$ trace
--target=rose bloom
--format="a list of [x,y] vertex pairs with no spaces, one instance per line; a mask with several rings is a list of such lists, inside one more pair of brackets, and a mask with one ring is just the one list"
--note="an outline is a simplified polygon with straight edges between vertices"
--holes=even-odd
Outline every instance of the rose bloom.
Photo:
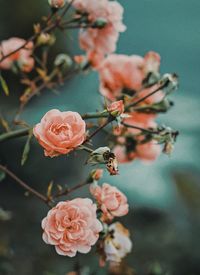
[[[0,64],[0,69],[8,70],[11,69],[15,62],[18,66],[22,71],[26,72],[30,72],[33,69],[34,65],[34,60],[31,56],[33,49],[33,44],[34,43],[30,42],[25,46],[25,48],[19,50],[3,60]],[[0,59],[4,56],[9,54],[14,51],[20,47],[26,42],[24,39],[14,37],[7,40],[2,41],[0,47]]]
[[124,105],[123,100],[119,100],[121,101],[116,101],[110,104],[107,108],[108,112],[113,116],[120,116],[124,111]]
[[90,199],[77,198],[69,201],[60,202],[53,208],[48,212],[47,216],[42,221],[43,236],[42,236],[45,243],[55,246],[56,252],[60,255],[74,257],[77,252],[86,253],[90,251],[92,246],[96,243],[99,237],[99,232],[102,231],[102,226],[101,222],[97,219],[96,214],[97,207]]
[[129,212],[128,211],[129,206],[128,205],[126,196],[120,191],[117,188],[106,183],[104,183],[101,187],[97,185],[91,185],[90,187],[90,191],[91,193],[97,201],[97,202],[101,209],[103,213],[102,220],[106,221],[107,220],[111,220],[115,217],[120,217],[125,215]]
[[[112,101],[116,100],[123,95],[123,90],[132,90],[134,96],[134,93],[139,91],[142,87],[142,82],[149,73],[152,72],[156,73],[159,69],[160,59],[159,55],[153,52],[148,52],[144,58],[140,56],[134,55],[131,56],[114,54],[109,55],[101,64],[98,70],[100,79],[100,91],[103,96]],[[154,58],[151,57],[154,56]]]
[[105,239],[104,244],[104,252],[106,257],[106,261],[117,262],[119,263],[127,254],[131,252],[132,248],[132,243],[130,239],[130,234],[128,230],[121,223],[117,222],[112,224],[108,227],[109,233]]
[[84,121],[78,113],[69,111],[67,112],[61,112],[56,109],[52,109],[45,114],[40,123],[36,124],[33,130],[35,136],[40,144],[44,149],[45,156],[55,157],[61,154],[66,154],[73,150],[83,143],[85,138],[86,130],[86,125]]
[[104,57],[109,54],[116,50],[116,44],[119,37],[119,33],[125,31],[126,28],[122,22],[123,14],[123,7],[119,3],[115,1],[101,0],[75,0],[72,5],[80,12],[89,14],[88,18],[91,24],[97,22],[98,20],[105,22],[105,26],[101,27],[82,29],[80,31],[79,37],[80,43],[80,47],[87,52],[88,59],[94,67],[98,67]]

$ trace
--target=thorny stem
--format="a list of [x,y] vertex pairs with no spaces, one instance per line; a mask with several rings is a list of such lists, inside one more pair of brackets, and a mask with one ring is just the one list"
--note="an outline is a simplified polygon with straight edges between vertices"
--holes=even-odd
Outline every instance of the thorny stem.
[[35,196],[45,203],[49,206],[50,206],[50,203],[49,198],[48,198],[39,192],[29,186],[23,181],[19,178],[10,170],[6,167],[0,164],[0,170],[2,171],[9,176],[14,180],[22,187],[27,191]]
[[67,195],[78,189],[87,185],[91,182],[88,181],[86,181],[84,182],[79,184],[74,186],[75,187],[69,188],[71,189],[67,188],[57,193],[53,196],[53,199],[63,196]]

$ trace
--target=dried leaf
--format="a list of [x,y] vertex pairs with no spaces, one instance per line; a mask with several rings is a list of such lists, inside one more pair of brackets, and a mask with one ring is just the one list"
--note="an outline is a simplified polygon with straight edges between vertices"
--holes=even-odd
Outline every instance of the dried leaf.
[[30,151],[30,142],[33,135],[32,130],[29,132],[29,135],[26,142],[23,152],[21,162],[22,167],[25,163],[28,157],[28,155]]
[[52,181],[51,181],[48,186],[47,191],[47,197],[50,198],[51,198],[52,190],[54,182]]
[[8,86],[6,82],[0,73],[0,83],[4,92],[6,96],[9,96],[9,90]]
[[41,76],[41,78],[45,79],[46,77],[46,71],[41,69],[42,68],[36,68],[37,73],[38,71],[39,76]]

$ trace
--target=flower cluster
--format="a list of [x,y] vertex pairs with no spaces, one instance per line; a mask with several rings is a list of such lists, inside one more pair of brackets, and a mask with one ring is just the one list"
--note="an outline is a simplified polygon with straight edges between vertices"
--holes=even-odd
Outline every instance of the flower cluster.
[[57,253],[64,256],[74,257],[77,252],[84,253],[88,253],[93,245],[98,241],[98,245],[100,254],[100,264],[102,265],[103,261],[120,262],[131,250],[132,244],[130,239],[128,230],[123,227],[119,222],[110,224],[115,217],[120,217],[126,215],[129,207],[128,205],[126,196],[119,190],[115,187],[105,183],[101,186],[98,185],[98,181],[102,176],[102,169],[92,170],[88,181],[92,182],[90,186],[90,191],[97,204],[94,204],[91,199],[76,198],[76,199],[60,202],[48,212],[47,216],[42,220],[43,238],[44,242],[51,245],[54,245]]
[[116,44],[118,40],[120,32],[124,32],[126,28],[122,22],[123,14],[123,8],[117,1],[101,0],[93,0],[95,1],[87,0],[74,0],[73,5],[79,14],[87,14],[86,20],[89,25],[88,28],[81,28],[79,33],[80,47],[86,51],[88,59],[94,67],[98,67],[102,60],[109,54],[113,53],[116,49]]
[[[45,243],[55,246],[56,252],[60,255],[73,257],[78,253],[88,253],[96,243],[100,257],[100,266],[104,266],[106,261],[119,264],[126,255],[131,251],[132,245],[129,231],[120,223],[113,220],[127,215],[129,208],[127,197],[118,188],[107,183],[99,184],[104,172],[99,166],[105,167],[111,176],[119,175],[118,163],[123,163],[139,159],[145,162],[155,161],[162,151],[167,154],[172,153],[178,132],[164,125],[158,125],[156,121],[158,114],[167,112],[173,103],[168,96],[178,87],[178,79],[176,74],[160,74],[160,63],[161,59],[158,53],[151,51],[143,56],[118,54],[115,53],[119,34],[125,31],[126,27],[123,23],[123,8],[117,1],[101,0],[48,0],[51,9],[51,14],[43,19],[43,24],[34,24],[34,35],[28,41],[20,38],[11,38],[0,43],[0,70],[12,70],[21,76],[20,80],[21,84],[26,86],[23,94],[20,98],[21,103],[18,115],[31,98],[46,88],[53,90],[63,83],[70,74],[92,69],[99,75],[99,92],[104,98],[104,104],[102,110],[82,115],[77,112],[54,109],[49,110],[35,126],[9,133],[7,122],[2,121],[8,133],[0,136],[0,141],[10,138],[27,134],[28,138],[22,158],[22,166],[27,158],[32,133],[44,151],[44,155],[51,158],[66,155],[76,150],[82,150],[88,153],[86,164],[97,165],[97,169],[92,170],[85,182],[69,189],[58,185],[58,193],[52,195],[53,183],[48,186],[46,196],[29,187],[0,164],[0,170],[6,172],[22,186],[51,207],[47,215],[42,221],[43,239]],[[54,62],[50,62],[48,58],[49,48],[57,41],[53,30],[78,28],[80,48],[85,51],[85,55],[72,57],[63,52],[54,57]],[[76,198],[59,202],[58,198],[86,185],[89,186],[90,194],[95,202],[88,198]],[[92,138],[102,130],[108,135],[108,145],[94,148]],[[0,84],[8,96],[8,88],[2,74],[0,74]],[[71,6],[73,10],[71,18],[65,16]],[[104,127],[110,127],[108,133]],[[85,121],[92,118],[92,122]],[[49,63],[53,66],[48,69]]]

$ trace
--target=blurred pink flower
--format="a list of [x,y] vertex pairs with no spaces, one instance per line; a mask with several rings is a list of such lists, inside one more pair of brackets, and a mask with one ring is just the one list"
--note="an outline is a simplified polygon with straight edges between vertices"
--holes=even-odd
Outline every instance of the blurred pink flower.
[[70,201],[60,202],[53,208],[49,211],[47,217],[44,218],[42,222],[43,235],[43,239],[45,243],[55,246],[56,252],[60,255],[74,257],[77,252],[83,253],[87,253],[91,250],[91,246],[93,246],[97,241],[99,237],[99,232],[102,231],[102,226],[101,222],[97,219],[96,214],[96,205],[89,199],[77,198]]
[[150,162],[154,161],[158,158],[162,151],[161,146],[157,143],[154,141],[150,141],[150,142],[142,144],[138,144],[136,147],[136,157],[147,163]]
[[97,202],[101,209],[103,213],[102,220],[104,221],[111,220],[115,217],[120,217],[125,215],[129,212],[128,211],[129,206],[128,205],[126,196],[118,189],[114,186],[112,186],[106,183],[104,183],[101,187],[97,185],[91,185],[90,187],[90,191],[91,193],[97,201]]
[[142,57],[134,55],[132,56],[120,55],[116,54],[112,54],[107,57],[102,63],[99,69],[100,85],[100,90],[101,94],[110,100],[113,101],[120,97],[123,89],[137,90],[141,87],[142,81],[144,77],[143,70],[144,61]]
[[[100,90],[101,94],[110,100],[113,101],[117,99],[122,96],[123,89],[132,90],[134,94],[134,92],[138,92],[142,87],[142,82],[145,78],[150,72],[158,72],[160,63],[160,56],[156,53],[150,52],[145,55],[144,59],[142,56],[132,55],[132,56],[113,54],[109,55],[101,64],[102,65],[98,68],[100,80]],[[152,90],[147,90],[150,92]],[[138,95],[140,96],[140,92]]]
[[[15,62],[16,62],[18,66],[21,70],[25,72],[29,72],[33,69],[34,65],[34,60],[31,56],[33,49],[33,44],[34,43],[30,42],[24,47],[26,48],[21,49],[3,60],[0,64],[0,69],[8,70],[11,69]],[[7,40],[2,41],[0,47],[0,59],[4,56],[6,56],[20,47],[27,42],[23,39],[14,37]]]
[[134,147],[132,151],[128,152],[127,153],[127,149],[125,145],[116,145],[113,150],[113,152],[116,156],[118,162],[121,163],[126,163],[132,161],[136,158],[136,153],[134,151]]
[[49,156],[52,157],[57,156],[61,154],[66,154],[68,153],[77,147],[82,144],[85,138],[86,130],[86,125],[84,121],[78,113],[69,111],[67,112],[61,112],[56,109],[52,109],[45,114],[40,123],[36,124],[33,130],[35,136],[40,144],[44,149],[45,156]]
[[88,13],[88,17],[90,24],[96,23],[97,21],[105,22],[105,26],[93,28],[81,29],[79,37],[80,41],[80,45],[82,49],[86,51],[89,60],[94,67],[97,67],[105,56],[106,55],[111,53],[116,50],[116,44],[119,37],[119,33],[125,31],[126,28],[122,22],[123,16],[123,7],[119,3],[115,1],[101,0],[75,0],[73,4],[76,9],[80,12],[84,13]]

